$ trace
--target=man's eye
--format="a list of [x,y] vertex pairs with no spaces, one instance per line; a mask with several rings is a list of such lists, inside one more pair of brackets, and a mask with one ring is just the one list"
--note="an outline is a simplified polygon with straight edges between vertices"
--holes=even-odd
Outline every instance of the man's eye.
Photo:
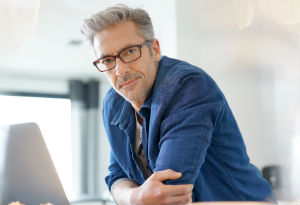
[[104,58],[106,59],[102,59],[101,63],[104,64],[110,64],[114,62],[114,59],[112,58]]
[[131,50],[130,48],[128,52],[130,53],[133,53],[137,51],[137,48],[131,48]]
[[125,55],[130,55],[135,53],[136,51],[137,53],[137,49],[135,46],[134,48],[130,48],[125,51],[124,54]]

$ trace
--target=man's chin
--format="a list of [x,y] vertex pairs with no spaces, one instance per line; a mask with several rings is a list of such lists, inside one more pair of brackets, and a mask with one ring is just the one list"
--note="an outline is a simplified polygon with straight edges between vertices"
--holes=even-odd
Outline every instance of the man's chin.
[[129,102],[132,103],[139,101],[139,98],[138,98],[134,96],[123,96],[124,99]]
[[129,95],[131,94],[124,95],[126,94],[122,94],[123,98],[127,101],[131,103],[136,103],[141,101],[142,99],[141,95],[131,95],[133,94]]
[[119,91],[118,93],[127,101],[132,101],[134,99],[132,95],[131,94],[127,92],[123,92]]

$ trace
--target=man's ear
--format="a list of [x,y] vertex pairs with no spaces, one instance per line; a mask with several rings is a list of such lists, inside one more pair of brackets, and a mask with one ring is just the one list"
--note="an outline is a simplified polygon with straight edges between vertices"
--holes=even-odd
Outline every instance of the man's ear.
[[152,51],[156,62],[158,62],[160,60],[161,56],[161,52],[159,43],[158,39],[153,39],[152,44]]

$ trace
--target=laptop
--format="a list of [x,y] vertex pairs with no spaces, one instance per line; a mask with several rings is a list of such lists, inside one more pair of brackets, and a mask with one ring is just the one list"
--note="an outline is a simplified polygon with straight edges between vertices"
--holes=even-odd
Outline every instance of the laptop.
[[36,123],[25,123],[13,125],[0,126],[0,205],[6,205],[14,201],[18,201],[24,204],[31,205],[38,205],[44,203],[51,203],[55,205],[69,205],[69,202],[66,196],[59,178],[44,141],[40,129]]

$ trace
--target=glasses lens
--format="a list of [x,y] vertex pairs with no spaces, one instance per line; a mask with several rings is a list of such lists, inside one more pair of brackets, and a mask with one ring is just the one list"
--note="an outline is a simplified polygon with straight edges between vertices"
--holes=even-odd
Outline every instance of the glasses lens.
[[106,57],[101,59],[97,62],[97,66],[99,70],[104,71],[112,69],[115,65],[115,61],[114,57]]
[[131,62],[139,58],[141,54],[140,51],[139,47],[137,46],[133,46],[135,47],[131,47],[121,52],[120,55],[121,60],[126,63]]

